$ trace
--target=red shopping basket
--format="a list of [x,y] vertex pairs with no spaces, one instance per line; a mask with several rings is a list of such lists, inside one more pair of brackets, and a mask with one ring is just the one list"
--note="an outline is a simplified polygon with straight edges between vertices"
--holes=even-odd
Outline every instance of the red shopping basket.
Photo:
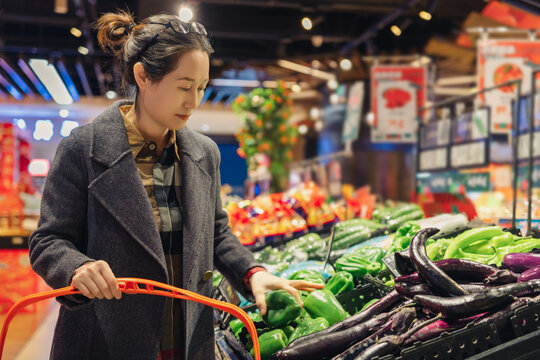
[[[121,292],[128,294],[142,294],[162,296],[185,300],[198,302],[221,310],[227,312],[241,320],[246,327],[252,339],[255,357],[255,360],[261,360],[256,328],[253,322],[247,314],[240,308],[232,304],[210,298],[179,288],[158,282],[150,280],[134,278],[117,278]],[[29,295],[21,299],[12,306],[9,310],[4,321],[0,335],[0,360],[1,360],[7,333],[10,322],[19,310],[30,304],[55,297],[68,295],[81,294],[81,292],[72,286],[63,288]]]

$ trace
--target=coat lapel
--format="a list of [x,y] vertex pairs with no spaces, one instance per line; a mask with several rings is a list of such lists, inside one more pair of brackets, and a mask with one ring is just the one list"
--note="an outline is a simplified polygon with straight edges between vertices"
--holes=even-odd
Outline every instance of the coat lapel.
[[212,240],[208,237],[213,233],[213,225],[211,214],[208,212],[213,211],[213,206],[208,201],[212,186],[212,178],[202,166],[201,161],[204,157],[204,152],[201,146],[197,142],[192,130],[185,128],[177,132],[177,139],[180,146],[181,160],[182,185],[183,229],[184,236],[183,249],[184,254],[183,258],[184,264],[184,282],[189,280],[197,258],[202,252],[200,251],[205,242]]
[[117,101],[105,113],[94,121],[94,133],[92,146],[90,150],[90,158],[106,168],[89,186],[89,191],[101,204],[121,225],[161,266],[165,274],[167,274],[165,258],[157,225],[151,205],[137,170],[131,151],[119,106],[131,103],[127,101]]

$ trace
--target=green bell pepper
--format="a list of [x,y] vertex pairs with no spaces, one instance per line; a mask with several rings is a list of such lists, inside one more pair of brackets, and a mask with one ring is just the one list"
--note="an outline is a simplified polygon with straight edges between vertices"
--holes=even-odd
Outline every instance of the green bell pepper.
[[[231,329],[237,338],[238,338],[238,334],[245,326],[241,320],[236,318],[229,322],[229,327],[230,325]],[[257,322],[262,321],[262,319],[259,312],[249,312],[248,315],[251,319],[253,322]]]
[[282,251],[277,248],[271,247],[272,246],[267,246],[259,253],[255,256],[256,260],[262,263],[267,264],[273,265],[282,262]]
[[303,280],[308,281],[319,284],[323,284],[324,285],[326,281],[323,275],[317,271],[313,270],[305,269],[307,270],[300,270],[296,272],[289,276],[289,280]]
[[285,334],[288,339],[287,344],[287,346],[290,341],[290,338],[293,333],[295,330],[295,328],[294,327],[290,325],[283,326],[285,327],[280,328]]
[[296,249],[301,249],[307,252],[310,257],[319,252],[321,249],[326,247],[326,243],[318,234],[314,233],[309,233],[287,243],[286,248],[287,251],[292,251]]
[[325,285],[325,289],[329,290],[336,295],[343,292],[354,289],[354,284],[353,277],[350,273],[343,271],[339,271],[333,275]]
[[315,319],[306,319],[301,323],[297,327],[289,339],[289,343],[300,337],[325,329],[329,327],[329,321],[324,318],[320,317]]
[[313,317],[322,317],[328,320],[329,324],[332,325],[349,317],[347,313],[331,291],[326,289],[314,290],[304,301],[304,307],[309,314]]
[[284,326],[290,323],[300,315],[302,308],[294,296],[285,290],[276,290],[268,292],[265,297],[267,305],[267,312],[262,317],[265,323],[272,327],[279,328]]
[[[286,347],[288,343],[288,339],[282,329],[276,329],[270,331],[263,334],[258,338],[259,342],[259,347],[262,360],[270,360],[273,354],[278,351]],[[255,356],[253,347],[250,352],[250,353],[254,359]]]
[[381,262],[381,261],[384,256],[384,251],[381,247],[373,246],[366,246],[368,245],[355,249],[355,250],[351,252],[351,254],[362,257],[369,261],[374,262]]
[[349,253],[351,254],[346,254],[337,259],[334,265],[337,271],[345,271],[351,273],[354,277],[358,279],[362,279],[366,274],[375,275],[382,269],[382,264],[377,262],[372,262],[360,256]]
[[451,240],[445,239],[440,239],[427,246],[426,247],[426,251],[429,258],[433,261],[443,259],[445,252],[449,245]]

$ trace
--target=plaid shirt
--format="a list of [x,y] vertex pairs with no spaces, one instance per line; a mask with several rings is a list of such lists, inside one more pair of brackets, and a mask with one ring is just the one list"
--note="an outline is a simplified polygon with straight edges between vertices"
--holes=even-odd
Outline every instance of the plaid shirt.
[[[160,157],[155,143],[144,139],[134,124],[137,116],[133,105],[124,105],[119,108],[123,116],[129,143],[140,175],[154,212],[164,250],[169,276],[169,284],[178,287],[182,287],[182,254],[183,248],[181,207],[180,200],[181,188],[180,161],[175,131],[169,131],[169,140]],[[167,298],[161,345],[161,359],[183,359],[182,345],[183,333],[183,304],[182,300]]]

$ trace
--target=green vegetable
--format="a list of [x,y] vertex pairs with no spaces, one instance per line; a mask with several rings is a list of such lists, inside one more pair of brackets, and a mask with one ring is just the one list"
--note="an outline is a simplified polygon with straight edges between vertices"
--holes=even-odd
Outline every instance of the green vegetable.
[[501,247],[512,246],[514,245],[514,236],[509,232],[505,232],[504,234],[497,236],[493,237],[489,242],[489,243],[493,248],[497,249]]
[[362,307],[360,311],[362,311],[369,307],[378,301],[380,300],[377,298],[375,298],[365,303]]
[[309,233],[287,243],[286,248],[287,251],[293,251],[299,249],[306,251],[310,258],[319,253],[320,251],[325,249],[327,244],[324,239],[322,239],[318,234],[314,233]]
[[325,329],[329,327],[329,321],[322,317],[314,319],[306,319],[298,325],[289,339],[289,343],[300,337]]
[[394,287],[395,285],[395,280],[393,279],[391,279],[385,282],[385,286]]
[[270,246],[266,246],[260,253],[256,255],[256,260],[262,263],[267,264],[277,264],[281,262],[282,262],[282,251],[281,251],[277,248],[272,247]]
[[378,262],[373,262],[352,253],[344,255],[337,259],[334,265],[337,271],[346,271],[352,274],[356,279],[362,279],[366,274],[375,275],[382,269],[382,264]]
[[362,257],[367,260],[369,261],[376,262],[381,262],[381,261],[384,256],[384,251],[381,247],[373,246],[363,246],[351,252],[351,254]]
[[325,289],[329,290],[336,295],[343,292],[354,289],[354,284],[353,277],[350,273],[343,271],[339,271],[333,275],[325,285]]
[[304,307],[309,314],[313,317],[322,317],[329,321],[329,325],[330,325],[350,317],[331,291],[326,289],[321,290],[314,290],[304,301]]
[[293,333],[295,330],[295,328],[294,327],[290,325],[283,326],[285,327],[280,328],[285,334],[288,339],[287,344],[287,346],[290,341],[290,338]]
[[420,225],[414,221],[410,221],[402,225],[398,228],[392,242],[391,249],[387,252],[394,252],[403,250],[409,247],[412,238],[420,229]]
[[462,250],[463,249],[458,249],[458,254],[457,258],[461,258],[470,260],[484,264],[488,265],[493,263],[496,262],[497,257],[495,253],[488,255],[481,254],[467,253]]
[[217,287],[221,282],[223,278],[223,275],[220,273],[216,271],[214,271],[212,280],[213,282],[213,287]]
[[495,253],[494,249],[490,243],[490,240],[480,240],[468,246],[463,249],[462,250],[467,253],[486,255],[491,255],[492,257]]
[[450,244],[451,240],[445,239],[440,239],[435,242],[431,244],[426,247],[426,251],[429,258],[433,261],[439,260],[443,258],[446,251],[446,250]]
[[399,228],[399,226],[408,221],[417,220],[422,218],[425,216],[423,210],[419,209],[417,209],[400,216],[394,218],[390,220],[389,219],[387,223],[389,226],[390,230],[395,230]]
[[[245,326],[240,319],[235,318],[229,322],[229,327],[230,325],[231,329],[238,339],[238,335],[240,332]],[[263,320],[258,312],[249,312],[248,315],[250,317],[253,322],[257,322]]]
[[313,270],[305,269],[307,270],[300,270],[294,273],[290,276],[289,275],[289,280],[303,280],[308,281],[319,284],[323,284],[324,285],[326,281],[323,275],[317,271]]
[[267,305],[267,313],[262,317],[265,323],[272,327],[279,328],[284,326],[290,323],[300,315],[302,308],[294,296],[285,290],[276,290],[268,292],[265,297]]
[[360,231],[348,233],[344,236],[338,239],[334,238],[334,241],[332,245],[332,250],[344,249],[370,239],[371,235],[371,231],[367,229],[362,230],[364,231]]
[[529,238],[531,239],[526,239],[516,242],[516,245],[504,247],[497,249],[497,260],[496,265],[500,266],[505,255],[512,253],[524,253],[532,251],[535,248],[540,248],[540,239]]
[[[282,329],[276,329],[270,331],[263,334],[258,338],[259,342],[259,347],[262,360],[267,360],[271,359],[272,355],[276,352],[286,347],[288,343],[288,339]],[[251,349],[250,353],[254,359],[254,349]]]
[[462,249],[480,240],[485,239],[489,240],[493,237],[504,234],[500,227],[494,226],[491,227],[476,228],[464,232],[457,236],[450,244],[446,250],[444,258],[455,258],[458,254],[458,249]]

